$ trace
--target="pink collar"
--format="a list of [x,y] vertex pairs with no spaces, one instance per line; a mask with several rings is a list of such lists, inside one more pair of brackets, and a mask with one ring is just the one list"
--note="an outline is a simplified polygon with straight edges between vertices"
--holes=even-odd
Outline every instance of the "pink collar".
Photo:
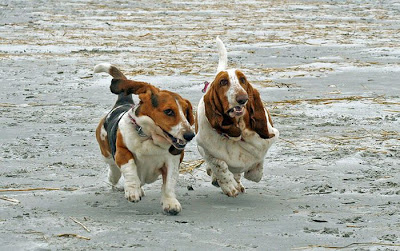
[[204,94],[206,92],[208,87],[210,83],[207,81],[205,81],[204,84],[204,89],[203,87],[202,91]]
[[[148,137],[143,131],[142,127],[139,125],[138,124],[134,118],[133,118],[129,112],[128,111],[128,116],[133,125],[134,125],[135,129],[140,137]],[[133,111],[131,112],[135,112],[135,111],[137,107],[133,105],[131,110]]]

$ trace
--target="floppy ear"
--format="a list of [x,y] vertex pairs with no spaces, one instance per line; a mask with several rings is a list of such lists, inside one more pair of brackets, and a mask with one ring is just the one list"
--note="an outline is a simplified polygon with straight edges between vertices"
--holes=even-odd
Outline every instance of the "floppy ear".
[[[250,128],[259,134],[260,137],[266,139],[271,138],[276,135],[268,131],[267,120],[264,107],[259,92],[255,89],[249,84],[247,84],[247,91],[249,98],[248,103],[246,107],[249,115],[248,118],[248,123]],[[271,124],[272,126],[272,121],[270,117],[269,112],[268,115]]]
[[119,79],[112,79],[110,87],[110,89],[112,93],[117,94],[124,93],[125,95],[134,94],[141,94],[147,92],[150,88],[154,88],[149,84],[144,82],[140,82],[131,80]]
[[222,134],[226,134],[231,137],[239,137],[241,134],[241,129],[237,126],[237,122],[229,116],[224,114],[224,110],[222,102],[223,102],[217,92],[217,89],[215,85],[218,85],[218,83],[213,83],[210,90],[204,95],[205,109],[206,116],[208,120],[211,125],[218,133]]
[[184,100],[187,104],[188,105],[187,109],[185,113],[185,115],[190,125],[193,125],[194,124],[194,120],[193,109],[191,104],[189,100],[184,99]]

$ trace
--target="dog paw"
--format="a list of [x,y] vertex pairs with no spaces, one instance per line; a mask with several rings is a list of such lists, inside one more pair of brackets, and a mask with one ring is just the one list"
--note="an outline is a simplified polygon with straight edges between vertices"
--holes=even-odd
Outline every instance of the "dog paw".
[[241,193],[245,193],[245,187],[241,184],[243,183],[239,182],[237,187],[235,188]]
[[236,181],[232,180],[234,181],[230,182],[223,183],[219,181],[219,184],[221,188],[224,193],[225,194],[230,197],[236,197],[239,193],[238,189],[238,185]]
[[163,198],[161,202],[163,211],[167,214],[172,215],[177,215],[180,211],[181,213],[181,205],[177,199],[175,198]]
[[134,202],[138,202],[140,201],[142,196],[144,196],[144,192],[142,188],[140,187],[125,187],[125,198],[129,201]]

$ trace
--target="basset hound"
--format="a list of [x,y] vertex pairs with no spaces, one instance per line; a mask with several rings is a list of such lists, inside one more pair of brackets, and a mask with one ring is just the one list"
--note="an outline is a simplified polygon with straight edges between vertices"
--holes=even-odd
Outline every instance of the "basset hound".
[[[144,195],[142,186],[153,182],[161,175],[163,180],[161,200],[163,212],[174,215],[181,211],[181,205],[175,196],[175,187],[179,173],[179,165],[182,160],[186,144],[194,138],[195,134],[191,127],[194,123],[194,118],[191,103],[175,93],[157,88],[151,84],[127,79],[115,66],[107,63],[96,65],[93,72],[107,72],[113,77],[110,88],[111,92],[119,96],[113,108],[100,122],[96,131],[96,136],[101,152],[109,166],[108,180],[113,185],[117,184],[122,174],[125,181],[124,185],[125,197],[132,202],[139,202]],[[131,94],[139,95],[140,103],[135,105]]]
[[227,69],[227,51],[222,41],[217,36],[217,44],[219,55],[219,62],[216,76],[199,102],[195,124],[196,132],[196,139],[199,151],[207,163],[207,172],[212,178],[213,185],[219,186],[226,195],[234,197],[245,190],[241,182],[242,172],[246,179],[256,182],[260,181],[263,175],[263,164],[267,151],[279,136],[279,131],[273,125],[270,114],[264,107],[259,93],[248,81],[243,72],[237,69]]

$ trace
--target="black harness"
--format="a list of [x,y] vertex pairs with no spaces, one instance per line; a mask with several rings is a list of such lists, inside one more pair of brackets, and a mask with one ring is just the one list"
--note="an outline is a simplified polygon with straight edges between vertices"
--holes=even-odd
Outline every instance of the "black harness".
[[132,104],[126,104],[118,106],[117,106],[107,114],[104,124],[104,127],[107,132],[109,144],[111,149],[113,158],[114,158],[116,150],[116,142],[118,126],[120,120],[126,112],[127,112],[132,108]]

